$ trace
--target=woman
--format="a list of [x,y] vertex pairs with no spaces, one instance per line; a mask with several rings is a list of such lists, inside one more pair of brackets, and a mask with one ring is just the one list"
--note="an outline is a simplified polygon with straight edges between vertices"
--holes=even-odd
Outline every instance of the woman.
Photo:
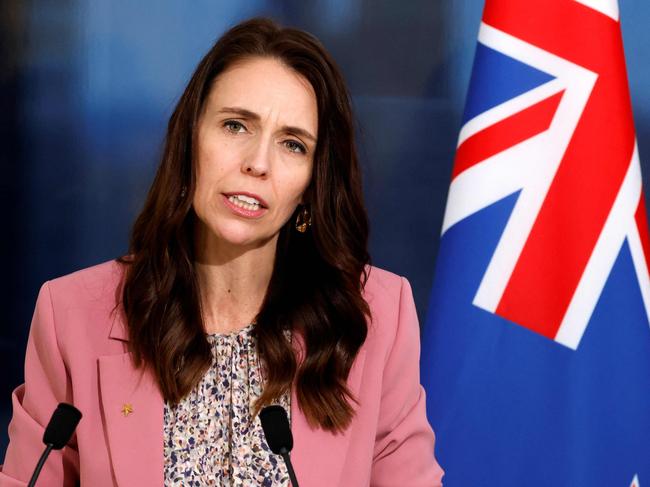
[[338,68],[320,43],[307,32],[281,28],[267,19],[254,19],[233,27],[217,42],[200,63],[170,119],[163,157],[143,210],[135,224],[128,256],[46,282],[40,290],[27,348],[25,382],[14,391],[10,439],[0,486],[25,485],[41,453],[43,428],[58,402],[72,402],[84,415],[68,447],[49,456],[40,478],[41,485],[143,486],[184,485],[290,485],[285,465],[266,445],[257,412],[265,405],[280,404],[288,411],[294,439],[293,462],[301,486],[439,486],[442,472],[434,457],[434,435],[426,419],[424,393],[419,383],[418,322],[408,280],[369,265],[367,216],[363,204],[348,92]]

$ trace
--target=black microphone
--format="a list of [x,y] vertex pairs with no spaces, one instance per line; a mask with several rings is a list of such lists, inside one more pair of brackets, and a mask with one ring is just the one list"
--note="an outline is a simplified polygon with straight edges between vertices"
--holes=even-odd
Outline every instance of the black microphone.
[[50,420],[44,432],[43,441],[46,445],[46,448],[39,460],[29,483],[27,487],[34,487],[35,484],[46,459],[52,449],[60,450],[68,443],[82,416],[81,412],[72,405],[65,403],[59,403]]
[[271,405],[263,408],[259,414],[266,440],[268,445],[273,453],[281,455],[285,462],[290,478],[293,487],[299,487],[297,479],[289,455],[293,447],[293,439],[287,414],[284,408],[279,405]]

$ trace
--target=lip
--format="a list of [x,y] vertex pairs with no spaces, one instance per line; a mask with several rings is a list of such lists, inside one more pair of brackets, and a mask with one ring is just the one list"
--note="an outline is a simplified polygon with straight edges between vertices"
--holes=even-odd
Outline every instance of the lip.
[[[245,194],[243,193],[231,193],[230,195],[224,194],[222,199],[224,203],[224,205],[228,208],[235,214],[246,218],[250,218],[254,219],[259,218],[269,210],[265,207],[261,207],[257,210],[249,210],[240,207],[236,205],[229,201],[228,197],[234,194]],[[248,194],[245,195],[249,196]]]
[[260,202],[261,206],[265,207],[263,208],[268,208],[268,205],[265,200],[264,200],[259,196],[253,193],[251,193],[243,191],[238,191],[236,192],[222,193],[227,197],[238,195],[242,195],[250,197],[255,199]]

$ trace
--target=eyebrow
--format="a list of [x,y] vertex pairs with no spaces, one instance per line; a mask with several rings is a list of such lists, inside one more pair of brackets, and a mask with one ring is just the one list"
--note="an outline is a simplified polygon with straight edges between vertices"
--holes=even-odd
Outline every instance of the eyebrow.
[[[245,118],[254,120],[258,121],[262,118],[256,113],[241,107],[224,107],[217,111],[217,113],[233,113],[238,114]],[[285,125],[280,129],[283,131],[304,137],[310,139],[314,142],[316,142],[316,138],[307,131],[299,127]]]

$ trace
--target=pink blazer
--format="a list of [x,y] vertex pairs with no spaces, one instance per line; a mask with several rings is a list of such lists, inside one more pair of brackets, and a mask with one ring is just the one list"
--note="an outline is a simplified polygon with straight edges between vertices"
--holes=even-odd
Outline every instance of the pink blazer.
[[[10,441],[0,475],[0,487],[25,486],[44,448],[42,441],[44,428],[58,402],[73,403],[84,415],[67,447],[50,454],[37,483],[42,486],[71,486],[79,484],[90,487],[119,486],[156,487],[164,485],[163,420],[164,402],[152,376],[133,369],[127,347],[127,332],[119,313],[112,313],[120,271],[119,265],[111,261],[44,283],[39,293],[27,345],[25,364],[25,381],[12,392],[13,415],[8,429]],[[344,434],[337,435],[310,427],[299,409],[294,390],[291,405],[291,425],[294,438],[292,461],[302,487],[362,486],[425,487],[441,486],[442,471],[434,457],[434,434],[425,416],[425,393],[419,382],[419,329],[411,288],[405,278],[372,266],[365,293],[373,318],[367,339],[355,360],[348,379],[349,388],[360,401],[354,420]],[[125,417],[121,411],[128,402],[134,411]]]

